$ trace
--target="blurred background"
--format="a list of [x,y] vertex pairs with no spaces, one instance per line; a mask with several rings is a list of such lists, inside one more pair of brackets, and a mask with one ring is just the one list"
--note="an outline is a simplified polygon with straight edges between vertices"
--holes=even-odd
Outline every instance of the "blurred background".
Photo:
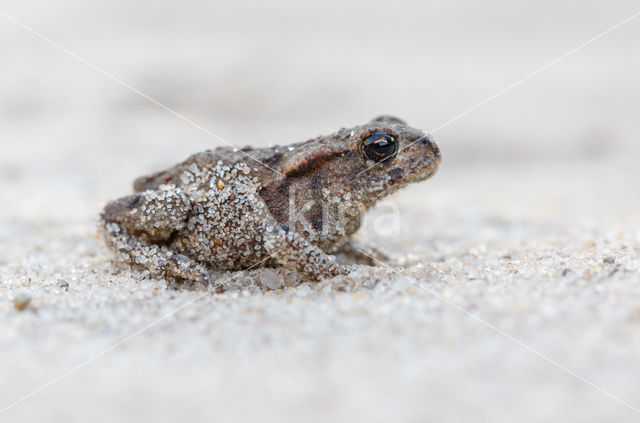
[[[107,73],[199,124],[234,145],[289,143],[364,122],[379,114],[393,114],[428,132],[635,13],[637,1],[521,1],[397,2],[353,1],[291,2],[233,1],[59,1],[53,2],[33,1],[4,1],[0,10]],[[0,176],[12,199],[26,196],[24,185],[12,190],[7,185],[29,184],[30,202],[14,201],[2,213],[40,213],[45,204],[48,214],[60,217],[92,208],[130,188],[132,178],[175,162],[193,153],[222,143],[5,18],[0,23],[0,137],[3,147]],[[640,59],[637,47],[640,26],[633,20],[469,114],[436,132],[444,156],[443,172],[461,163],[475,165],[517,160],[558,161],[638,153],[640,90]],[[52,194],[64,201],[66,206],[51,201]]]
[[[0,5],[0,375],[0,420],[128,421],[227,418],[268,421],[342,419],[346,421],[636,421],[640,375],[640,168],[637,163],[640,146],[640,15],[466,115],[459,115],[640,11],[638,0],[578,1],[336,1],[1,0]],[[225,293],[198,298],[201,292],[168,288],[166,282],[114,267],[109,252],[94,238],[96,217],[104,203],[130,192],[133,178],[180,162],[192,153],[224,144],[208,131],[236,146],[286,144],[366,122],[380,114],[393,114],[436,136],[444,161],[434,180],[412,186],[392,197],[402,220],[399,229],[389,236],[366,234],[361,241],[389,254],[400,270],[366,269],[333,284],[303,285],[270,291],[260,285],[261,271],[247,274]],[[187,303],[185,307],[4,413],[1,409]],[[441,300],[448,299],[598,386],[594,387]],[[20,292],[33,299],[24,313],[16,310],[11,300]],[[429,289],[421,289],[401,276],[408,272]]]

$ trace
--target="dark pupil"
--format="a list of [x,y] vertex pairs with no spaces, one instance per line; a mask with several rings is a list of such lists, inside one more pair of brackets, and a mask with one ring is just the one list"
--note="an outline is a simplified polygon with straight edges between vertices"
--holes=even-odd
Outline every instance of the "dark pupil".
[[397,148],[397,143],[394,137],[384,132],[375,132],[365,139],[363,146],[364,154],[368,160],[380,161],[389,157],[395,153]]

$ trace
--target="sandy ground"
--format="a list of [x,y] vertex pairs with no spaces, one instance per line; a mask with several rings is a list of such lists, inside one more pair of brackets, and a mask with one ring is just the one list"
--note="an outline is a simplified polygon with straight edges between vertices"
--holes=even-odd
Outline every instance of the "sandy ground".
[[[389,267],[361,267],[350,275],[318,283],[268,289],[280,283],[268,269],[222,276],[226,293],[209,295],[202,288],[180,289],[117,266],[96,236],[95,219],[104,202],[128,192],[134,177],[170,164],[220,142],[5,19],[0,17],[0,53],[9,58],[0,71],[0,368],[0,421],[209,421],[213,420],[392,421],[635,421],[640,419],[640,202],[639,135],[640,62],[636,47],[640,26],[632,22],[469,115],[436,132],[445,160],[434,180],[405,189],[373,212],[357,241],[390,255]],[[433,2],[420,7],[404,1],[391,10],[378,3],[203,3],[59,2],[3,3],[0,11],[33,26],[83,57],[235,144],[288,143],[361,122],[381,113],[395,113],[428,131],[635,12],[633,2],[553,3]],[[16,310],[13,300],[25,294],[32,300],[23,311]],[[388,232],[389,210],[395,211],[394,229]]]

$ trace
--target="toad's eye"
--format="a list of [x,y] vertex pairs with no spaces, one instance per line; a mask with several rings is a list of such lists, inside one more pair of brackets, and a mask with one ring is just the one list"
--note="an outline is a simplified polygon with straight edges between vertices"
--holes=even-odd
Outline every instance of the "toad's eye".
[[362,153],[366,159],[378,162],[388,159],[396,153],[398,148],[398,142],[396,137],[384,132],[374,132],[365,138],[361,148]]

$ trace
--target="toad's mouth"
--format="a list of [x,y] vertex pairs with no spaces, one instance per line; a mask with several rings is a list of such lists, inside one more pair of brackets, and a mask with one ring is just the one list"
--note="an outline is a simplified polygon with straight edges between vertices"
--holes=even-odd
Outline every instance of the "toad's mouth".
[[407,175],[406,176],[403,182],[406,183],[410,183],[423,181],[428,179],[435,175],[439,168],[441,161],[441,155],[438,153],[432,153],[423,163],[419,164],[416,168],[418,170]]
[[436,167],[431,167],[424,171],[411,176],[407,178],[406,183],[410,183],[419,182],[429,179],[434,176],[438,169],[438,166],[434,166]]

